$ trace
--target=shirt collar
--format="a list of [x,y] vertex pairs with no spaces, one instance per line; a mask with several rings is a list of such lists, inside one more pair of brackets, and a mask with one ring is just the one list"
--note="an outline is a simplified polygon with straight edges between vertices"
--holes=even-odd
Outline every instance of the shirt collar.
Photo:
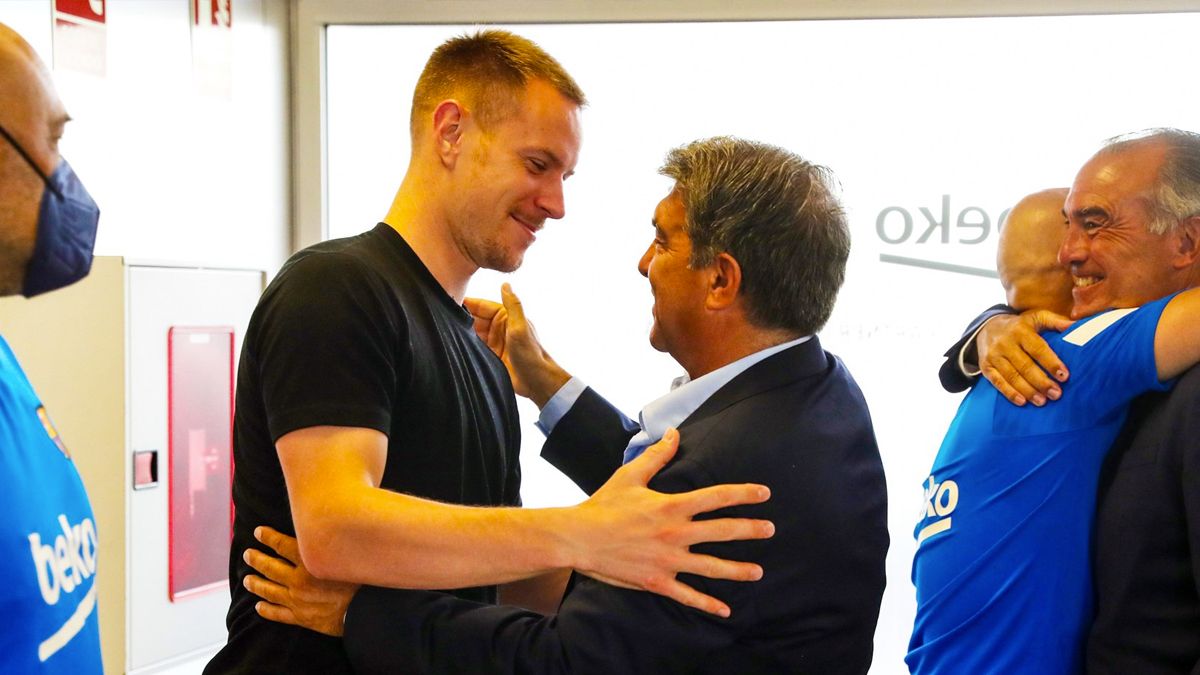
[[721,367],[694,380],[690,380],[686,375],[674,380],[670,392],[646,405],[639,414],[639,421],[643,431],[652,439],[660,439],[668,427],[677,427],[718,390],[737,376],[757,363],[775,354],[808,341],[812,336],[804,336],[751,354]]

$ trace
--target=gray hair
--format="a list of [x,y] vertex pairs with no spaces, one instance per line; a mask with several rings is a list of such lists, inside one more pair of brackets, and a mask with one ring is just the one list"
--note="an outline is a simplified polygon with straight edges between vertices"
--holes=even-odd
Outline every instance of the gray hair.
[[1161,235],[1173,230],[1181,220],[1200,215],[1200,134],[1172,128],[1155,128],[1116,137],[1108,140],[1101,152],[1114,153],[1129,149],[1136,145],[1159,143],[1165,145],[1167,152],[1165,160],[1158,177],[1158,185],[1152,200],[1153,219],[1147,228],[1150,232]]
[[689,264],[694,268],[709,265],[720,252],[726,252],[739,262],[749,321],[763,328],[790,330],[803,335],[815,334],[828,320],[843,281],[851,240],[844,210],[834,194],[832,172],[780,147],[729,137],[717,137],[693,142],[670,151],[659,173],[674,179],[682,194],[686,213],[686,230],[693,248]]

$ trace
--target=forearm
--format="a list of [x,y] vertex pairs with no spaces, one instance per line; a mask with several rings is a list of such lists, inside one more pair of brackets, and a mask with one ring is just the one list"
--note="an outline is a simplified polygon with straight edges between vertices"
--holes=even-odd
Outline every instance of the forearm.
[[535,367],[527,367],[520,375],[521,379],[525,382],[528,396],[541,410],[549,400],[572,376],[554,361],[547,356]]
[[571,518],[565,509],[480,508],[440,503],[367,486],[337,489],[338,498],[325,498],[318,504],[294,514],[301,554],[310,570],[318,577],[380,586],[424,589],[457,588],[503,583],[573,566]]

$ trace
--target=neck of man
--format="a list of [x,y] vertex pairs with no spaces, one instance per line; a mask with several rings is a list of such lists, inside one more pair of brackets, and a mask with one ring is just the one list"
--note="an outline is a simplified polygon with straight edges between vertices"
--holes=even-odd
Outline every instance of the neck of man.
[[702,334],[692,341],[687,354],[671,354],[685,370],[692,381],[750,355],[801,337],[797,332],[787,330],[760,328],[740,319],[735,321],[714,323],[704,329]]
[[441,201],[430,197],[437,194],[437,186],[410,168],[395,197],[383,221],[401,235],[447,294],[461,305],[465,297],[468,283],[478,267],[465,256],[455,241],[447,224],[446,215],[440,207]]
[[1181,286],[1181,290],[1200,287],[1200,263],[1199,263],[1192,266],[1185,278],[1186,279],[1185,283]]

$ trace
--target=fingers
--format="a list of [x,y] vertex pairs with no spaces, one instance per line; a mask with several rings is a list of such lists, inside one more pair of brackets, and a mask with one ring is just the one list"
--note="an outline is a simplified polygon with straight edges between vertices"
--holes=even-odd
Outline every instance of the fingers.
[[679,439],[679,432],[673,427],[667,429],[661,440],[650,446],[639,456],[618,470],[618,474],[627,477],[640,485],[646,485],[655,474],[660,470],[673,458],[678,447]]
[[295,565],[302,565],[297,540],[279,532],[267,526],[260,526],[255,529],[254,534],[256,539]]
[[1039,332],[1047,330],[1063,331],[1070,327],[1074,322],[1068,317],[1053,312],[1048,310],[1040,310],[1034,313],[1035,326]]
[[265,602],[258,602],[255,606],[256,612],[264,618],[274,622],[296,625],[300,625],[296,619],[292,610],[286,607]]
[[[1022,346],[1042,370],[1053,375],[1058,382],[1063,382],[1068,379],[1069,373],[1065,365],[1051,349],[1046,341],[1039,334],[1023,340]],[[1071,324],[1067,319],[1067,326],[1059,328],[1052,328],[1056,330],[1064,330]],[[1047,386],[1055,385],[1047,379]],[[1047,312],[1048,317],[1058,316]],[[1045,387],[1038,386],[1042,391],[1046,391]]]
[[[1018,350],[1002,356],[993,356],[989,365],[1009,385],[1017,391],[1022,402],[1030,401],[1039,406],[1044,405],[1045,398],[1037,387],[1030,383],[1026,376],[1026,372],[1031,376],[1039,370],[1032,360],[1022,351]],[[1041,378],[1046,379],[1044,373]]]
[[694,521],[688,531],[685,542],[689,545],[699,543],[772,538],[775,532],[775,526],[771,521],[757,519],[722,518]]
[[247,549],[243,555],[243,559],[254,569],[268,578],[275,582],[288,583],[296,568],[280,559],[272,557],[254,549]]
[[731,613],[728,605],[713,597],[700,592],[693,588],[675,579],[671,579],[659,587],[647,588],[646,590],[660,594],[684,605],[725,618],[729,617]]
[[989,366],[984,366],[981,371],[982,375],[997,389],[1000,394],[1013,404],[1019,406],[1023,406],[1027,401],[1024,395],[1017,391],[1008,381],[996,368]]
[[[1040,406],[1045,404],[1047,400],[1056,400],[1061,397],[1061,390],[1058,386],[1047,374],[1039,363],[1028,357],[1024,357],[1019,360],[1018,370],[1021,380],[1032,393],[1026,393],[1027,397],[1036,405]],[[1056,360],[1051,351],[1050,356]]]
[[1004,397],[1017,406],[1030,402],[1038,406],[1061,397],[1062,391],[1057,382],[1065,381],[1068,375],[1067,369],[1039,334],[1039,330],[1062,327],[1064,323],[1069,324],[1069,320],[1050,312],[1035,311],[1016,316],[995,317],[987,322],[981,330],[977,344],[982,373]]
[[763,571],[760,565],[754,563],[731,561],[707,555],[689,554],[680,566],[679,573],[686,573],[713,579],[721,579],[735,581],[759,581],[763,575]]
[[523,324],[527,321],[523,310],[523,306],[519,298],[512,289],[510,284],[504,283],[501,288],[501,295],[504,309],[507,311],[511,319],[518,325]]
[[498,357],[504,358],[507,350],[506,347],[508,315],[507,310],[502,308],[493,318],[488,326],[487,334],[484,338],[487,345]]
[[678,505],[680,510],[689,516],[731,506],[762,503],[770,499],[770,489],[759,484],[726,484],[707,487],[670,496]]
[[489,320],[504,306],[499,303],[481,298],[467,297],[464,300],[464,305],[472,316],[477,319]]
[[281,585],[267,579],[254,575],[247,575],[243,580],[243,586],[253,594],[264,599],[271,603],[278,605],[286,604],[290,597],[286,588]]

